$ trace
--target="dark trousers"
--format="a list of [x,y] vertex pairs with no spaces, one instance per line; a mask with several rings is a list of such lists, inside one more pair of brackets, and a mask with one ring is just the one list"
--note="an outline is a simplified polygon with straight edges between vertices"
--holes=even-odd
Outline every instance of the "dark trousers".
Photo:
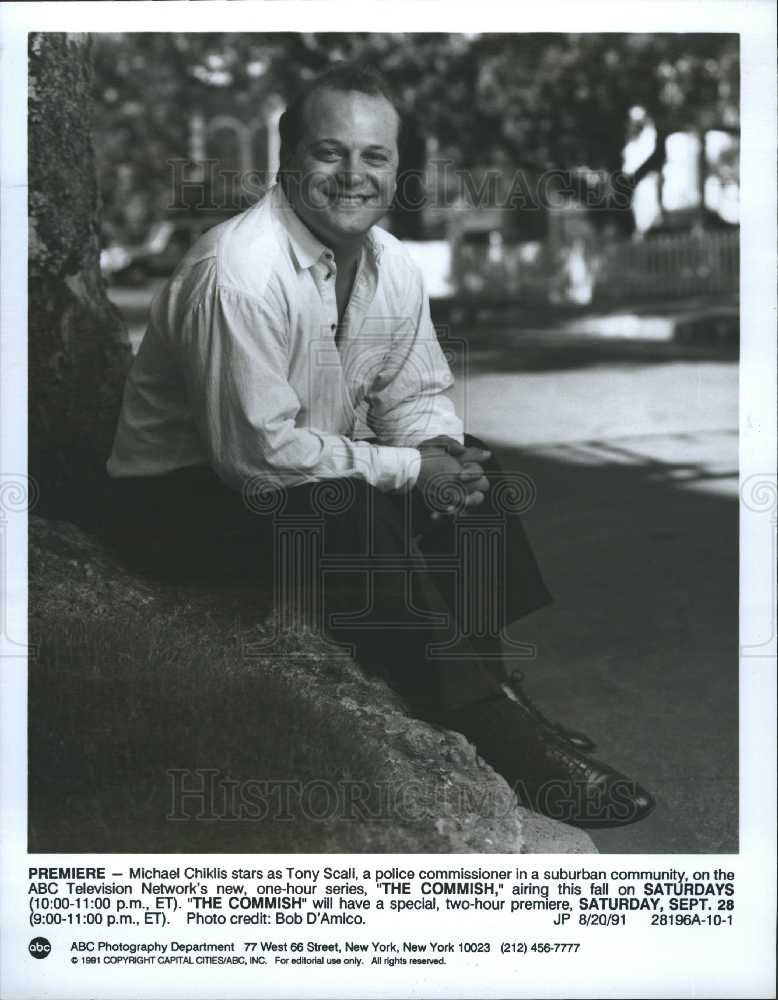
[[[491,487],[483,504],[456,517],[432,520],[417,491],[406,494],[381,493],[356,479],[330,480],[272,492],[240,494],[226,487],[207,466],[188,467],[162,476],[112,480],[108,487],[106,536],[130,567],[169,581],[249,584],[272,598],[282,623],[320,629],[332,641],[347,646],[369,672],[377,672],[419,709],[444,712],[498,693],[505,669],[501,635],[507,625],[551,601],[518,515],[534,500],[533,483],[520,473],[504,473],[493,457],[484,466]],[[516,644],[507,654],[519,658],[532,655],[531,647]],[[467,437],[466,445],[485,447],[476,439]]]

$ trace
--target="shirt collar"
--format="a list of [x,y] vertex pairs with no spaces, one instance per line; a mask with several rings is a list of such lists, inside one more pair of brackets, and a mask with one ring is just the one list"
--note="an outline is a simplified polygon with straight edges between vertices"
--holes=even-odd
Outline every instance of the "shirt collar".
[[[308,269],[326,255],[331,259],[332,251],[315,236],[302,221],[290,205],[279,183],[270,190],[273,201],[273,207],[287,234],[295,258],[300,269]],[[365,237],[365,246],[377,264],[383,247],[374,234],[375,227],[371,227]]]

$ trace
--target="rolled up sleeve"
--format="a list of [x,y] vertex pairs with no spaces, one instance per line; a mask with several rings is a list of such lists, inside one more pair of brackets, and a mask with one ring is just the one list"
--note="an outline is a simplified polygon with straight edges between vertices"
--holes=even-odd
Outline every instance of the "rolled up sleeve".
[[302,405],[288,379],[288,321],[271,299],[263,302],[235,289],[215,285],[180,321],[180,358],[193,415],[212,467],[227,485],[239,490],[252,480],[277,486],[293,486],[313,481],[345,477],[361,478],[382,491],[408,489],[418,473],[418,450],[389,442],[376,445],[295,423]]

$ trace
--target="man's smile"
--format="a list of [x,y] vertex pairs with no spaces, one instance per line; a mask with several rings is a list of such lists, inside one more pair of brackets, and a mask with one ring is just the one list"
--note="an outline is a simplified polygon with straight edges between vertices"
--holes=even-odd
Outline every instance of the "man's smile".
[[354,194],[336,193],[331,197],[331,202],[338,205],[351,206],[360,206],[374,199],[376,195],[370,194]]

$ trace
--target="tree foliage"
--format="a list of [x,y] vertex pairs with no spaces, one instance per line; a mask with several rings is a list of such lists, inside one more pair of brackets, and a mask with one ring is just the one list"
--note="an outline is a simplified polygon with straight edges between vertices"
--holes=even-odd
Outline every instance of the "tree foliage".
[[[272,93],[287,101],[302,82],[340,59],[363,59],[381,68],[394,88],[413,135],[436,138],[440,152],[464,167],[494,163],[529,162],[546,167],[618,170],[631,106],[643,106],[663,133],[684,127],[738,129],[738,37],[720,34],[378,34],[374,33],[172,34],[99,35],[96,50],[97,145],[107,214],[118,222],[132,197],[146,199],[148,212],[159,214],[169,190],[168,158],[187,156],[190,113],[228,113],[249,119]],[[415,159],[424,153],[417,143]]]

